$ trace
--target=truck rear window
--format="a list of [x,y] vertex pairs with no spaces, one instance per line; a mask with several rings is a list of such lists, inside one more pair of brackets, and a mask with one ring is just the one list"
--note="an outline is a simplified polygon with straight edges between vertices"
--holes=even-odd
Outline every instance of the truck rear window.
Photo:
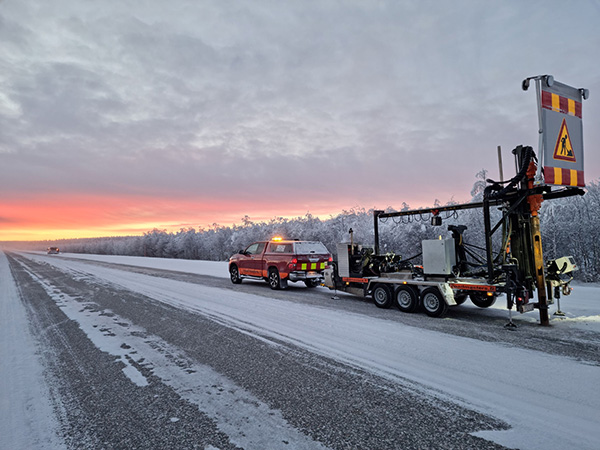
[[292,253],[293,251],[292,244],[272,243],[269,246],[269,252],[276,253]]
[[329,253],[327,249],[321,242],[316,241],[308,242],[296,242],[295,244],[296,250],[296,254],[327,254]]

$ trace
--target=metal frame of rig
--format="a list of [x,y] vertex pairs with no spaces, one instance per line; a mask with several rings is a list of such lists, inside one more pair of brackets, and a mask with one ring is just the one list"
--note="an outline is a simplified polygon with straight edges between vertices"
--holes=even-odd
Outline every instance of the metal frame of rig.
[[[499,152],[501,181],[488,180],[481,202],[396,212],[374,211],[374,248],[354,244],[350,229],[350,243],[337,244],[338,260],[324,271],[324,286],[362,296],[371,295],[377,307],[388,308],[394,303],[404,312],[414,312],[420,304],[428,315],[435,317],[444,315],[450,306],[459,305],[469,297],[475,305],[484,308],[492,305],[499,294],[505,294],[509,313],[508,327],[514,327],[512,316],[513,305],[521,313],[539,309],[541,325],[549,325],[548,305],[557,299],[560,316],[560,294],[567,295],[571,292],[569,284],[577,267],[571,256],[565,256],[545,263],[543,256],[539,212],[543,201],[583,194],[583,158],[582,101],[589,97],[589,90],[581,88],[577,89],[557,81],[550,75],[539,75],[522,80],[522,90],[528,90],[531,82],[535,82],[538,111],[540,164],[531,146],[519,146],[514,149],[516,175],[508,181],[503,181],[500,147]],[[441,212],[466,209],[482,209],[484,223],[485,257],[478,258],[463,239],[465,225],[450,225],[451,239],[423,240],[421,254],[404,260],[395,254],[380,255],[379,220],[395,217],[431,215],[431,224],[438,227],[442,222]],[[492,207],[500,210],[501,218],[492,225]],[[422,265],[413,265],[412,259],[422,255]],[[533,295],[537,289],[537,303]]]
[[[351,229],[351,243],[338,244],[338,258],[325,273],[325,287],[364,296],[371,295],[377,307],[388,308],[394,303],[404,312],[414,312],[420,304],[428,315],[435,317],[444,315],[449,307],[463,303],[469,295],[474,304],[480,307],[490,307],[501,292],[506,295],[509,320],[507,326],[514,327],[511,312],[514,305],[520,313],[539,309],[541,325],[549,325],[548,303],[570,292],[569,284],[577,267],[572,257],[562,257],[544,264],[540,230],[539,211],[542,201],[585,194],[579,187],[565,187],[556,191],[545,185],[535,185],[534,181],[537,168],[536,157],[532,148],[520,146],[513,150],[518,170],[513,178],[505,182],[489,181],[483,193],[483,201],[470,203],[396,212],[374,211],[374,248],[364,247],[353,242]],[[485,264],[469,261],[469,251],[463,240],[464,225],[450,225],[451,239],[422,240],[422,266],[417,266],[395,255],[380,255],[379,232],[379,220],[387,218],[431,214],[431,225],[442,225],[441,212],[480,208],[483,212],[485,243]],[[491,207],[497,207],[502,213],[497,223],[492,223]],[[501,232],[500,249],[494,256],[493,237]],[[536,288],[538,292],[538,302],[532,302]]]

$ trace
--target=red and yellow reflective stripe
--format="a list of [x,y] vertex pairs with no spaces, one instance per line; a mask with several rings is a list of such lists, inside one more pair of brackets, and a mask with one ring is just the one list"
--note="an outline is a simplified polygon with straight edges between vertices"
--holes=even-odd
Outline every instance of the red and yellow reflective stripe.
[[326,266],[326,262],[322,262],[320,263],[301,263],[300,266],[300,270],[324,270]]
[[561,96],[557,94],[542,90],[542,108],[577,117],[581,119],[582,117],[582,106],[580,102]]
[[492,285],[469,284],[463,283],[449,283],[450,287],[457,290],[463,290],[482,291],[493,292],[497,291],[497,287]]
[[352,282],[359,283],[368,283],[370,279],[366,278],[360,278],[348,277],[344,277],[343,276],[342,281],[348,283]]
[[584,172],[576,170],[545,166],[544,169],[544,175],[545,183],[549,184],[569,186],[574,186],[585,187],[584,178]]

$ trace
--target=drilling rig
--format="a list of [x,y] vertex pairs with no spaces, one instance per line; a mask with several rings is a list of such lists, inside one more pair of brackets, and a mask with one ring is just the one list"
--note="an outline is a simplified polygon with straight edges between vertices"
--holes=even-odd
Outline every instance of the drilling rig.
[[[444,316],[450,307],[460,305],[469,297],[475,305],[484,308],[491,306],[499,295],[505,294],[509,316],[508,327],[514,327],[512,320],[513,306],[520,314],[539,309],[540,325],[549,325],[548,305],[570,292],[569,284],[578,266],[570,255],[545,262],[543,255],[539,213],[542,202],[565,197],[584,195],[582,101],[590,96],[587,89],[579,89],[557,82],[550,74],[523,79],[522,89],[527,90],[533,80],[536,87],[539,125],[539,159],[531,146],[518,146],[512,151],[515,161],[516,175],[507,181],[488,180],[481,202],[395,212],[374,211],[374,245],[370,247],[355,244],[351,233],[350,243],[337,244],[337,259],[325,272],[324,286],[362,296],[371,296],[377,307],[388,308],[395,303],[402,312],[415,312],[420,305],[430,317]],[[403,259],[398,255],[380,254],[379,222],[388,218],[408,216],[430,216],[432,226],[442,226],[442,213],[467,209],[481,210],[484,232],[484,261],[474,262],[463,235],[466,225],[449,225],[450,238],[422,240],[422,265],[414,265],[411,258]],[[500,211],[499,220],[492,220],[494,209]]]

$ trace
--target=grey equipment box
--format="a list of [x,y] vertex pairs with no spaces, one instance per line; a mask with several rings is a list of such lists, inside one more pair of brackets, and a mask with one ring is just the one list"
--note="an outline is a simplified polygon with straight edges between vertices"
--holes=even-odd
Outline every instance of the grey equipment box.
[[[338,257],[338,273],[340,277],[350,277],[350,255],[352,251],[352,247],[350,243],[338,243],[336,248]],[[363,247],[354,243],[355,251],[360,251]]]
[[436,240],[426,240],[422,241],[423,261],[423,269],[425,274],[434,275],[448,275],[452,274],[452,269],[456,264],[456,258],[455,243],[454,239],[440,239]]

